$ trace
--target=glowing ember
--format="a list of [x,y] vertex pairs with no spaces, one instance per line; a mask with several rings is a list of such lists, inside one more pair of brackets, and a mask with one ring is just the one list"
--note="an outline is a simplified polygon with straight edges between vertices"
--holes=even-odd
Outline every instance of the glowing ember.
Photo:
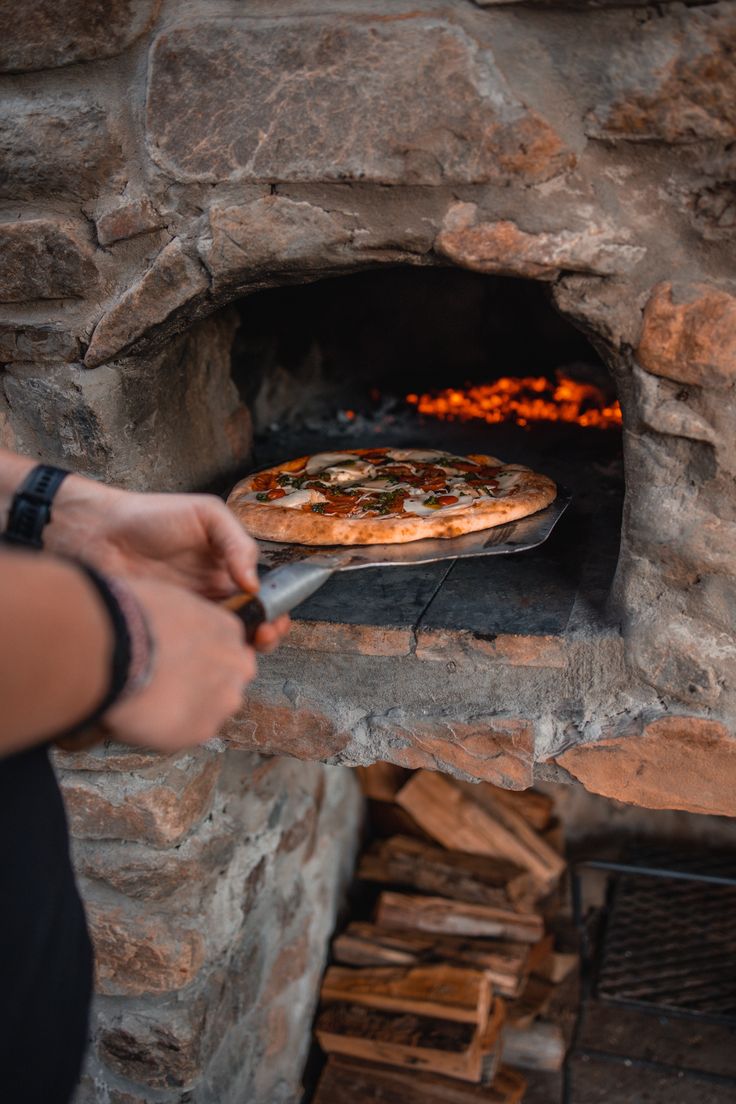
[[580,382],[558,372],[556,384],[545,377],[501,378],[491,384],[472,386],[462,389],[449,388],[433,394],[408,394],[405,399],[421,412],[443,420],[461,420],[482,419],[489,423],[512,421],[521,426],[538,421],[556,421],[573,422],[586,427],[606,428],[622,425],[621,409],[618,401],[609,403],[601,389],[591,384]]

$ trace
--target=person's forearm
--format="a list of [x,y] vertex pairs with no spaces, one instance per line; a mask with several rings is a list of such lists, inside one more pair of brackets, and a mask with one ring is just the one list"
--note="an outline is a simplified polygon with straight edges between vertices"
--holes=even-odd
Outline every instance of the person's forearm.
[[109,618],[90,581],[75,567],[46,555],[1,551],[0,556],[0,757],[41,742],[72,727],[93,712],[108,690],[113,642]]

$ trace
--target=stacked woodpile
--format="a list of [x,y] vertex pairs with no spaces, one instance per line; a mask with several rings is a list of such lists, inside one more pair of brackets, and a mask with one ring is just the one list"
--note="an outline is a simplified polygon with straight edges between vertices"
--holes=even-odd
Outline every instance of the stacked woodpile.
[[562,1065],[566,1048],[559,1025],[543,1020],[557,985],[576,967],[575,955],[557,953],[547,926],[558,906],[558,887],[565,868],[560,828],[553,819],[553,801],[541,793],[504,791],[489,784],[467,784],[430,771],[409,772],[385,763],[360,769],[362,786],[370,804],[373,838],[359,860],[357,876],[368,900],[367,918],[352,918],[332,943],[332,963],[325,972],[315,1030],[318,1043],[328,1056],[312,1104],[515,1104],[523,1099],[527,1083],[520,1069],[557,1070]]

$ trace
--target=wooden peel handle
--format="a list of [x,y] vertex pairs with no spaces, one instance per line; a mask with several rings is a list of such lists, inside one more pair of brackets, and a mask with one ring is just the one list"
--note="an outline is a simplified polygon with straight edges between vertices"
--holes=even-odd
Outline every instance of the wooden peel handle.
[[[257,596],[242,592],[220,602],[221,606],[237,614],[244,626],[246,639],[249,644],[253,644],[258,627],[266,620],[266,613],[262,603]],[[65,737],[61,737],[54,741],[55,745],[65,751],[80,751],[88,749],[108,738],[109,734],[103,724],[97,724]]]

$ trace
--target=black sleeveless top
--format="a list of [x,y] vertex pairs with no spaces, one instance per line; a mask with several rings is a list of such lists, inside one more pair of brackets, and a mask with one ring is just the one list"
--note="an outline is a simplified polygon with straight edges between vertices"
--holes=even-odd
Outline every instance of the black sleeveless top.
[[92,956],[84,913],[71,868],[67,822],[59,788],[44,746],[0,760],[0,1096],[10,1104],[68,1104],[78,1079],[85,1047],[92,979]]

